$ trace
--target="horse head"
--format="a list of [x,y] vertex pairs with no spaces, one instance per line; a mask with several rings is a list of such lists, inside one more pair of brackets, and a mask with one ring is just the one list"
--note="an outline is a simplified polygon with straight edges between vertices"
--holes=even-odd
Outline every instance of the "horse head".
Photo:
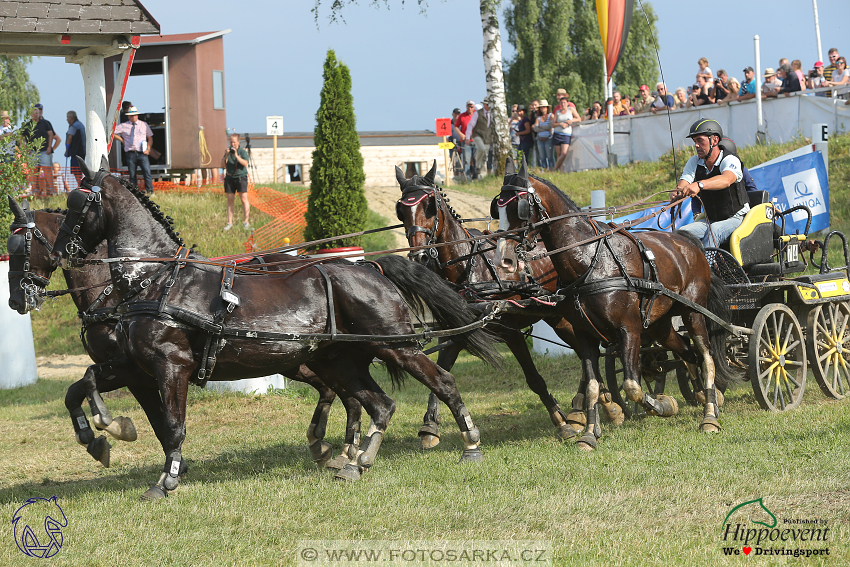
[[[491,217],[499,219],[499,232],[515,229],[533,222],[530,197],[536,192],[528,175],[526,162],[524,156],[518,172],[513,161],[509,156],[506,161],[504,182],[500,192],[491,203]],[[496,265],[510,273],[523,270],[525,266],[525,259],[521,254],[517,254],[518,250],[523,244],[521,239],[514,235],[498,238],[495,260]],[[519,242],[516,246],[508,246],[508,239]]]
[[[398,219],[404,224],[406,237],[410,247],[428,246],[435,243],[440,230],[440,219],[439,206],[440,192],[434,183],[437,166],[435,159],[431,170],[424,176],[415,175],[407,180],[401,169],[396,165],[396,175],[402,194],[401,198],[396,202],[396,211]],[[424,265],[431,263],[436,259],[437,253],[435,248],[425,248],[409,253],[408,258]]]
[[20,205],[10,195],[9,204],[15,218],[10,228],[11,233],[7,241],[7,249],[9,253],[10,269],[8,276],[10,293],[9,307],[21,314],[38,309],[44,300],[44,290],[49,285],[51,276],[58,265],[51,258],[52,247],[49,243],[55,236],[61,214],[41,211],[31,211],[27,202]]

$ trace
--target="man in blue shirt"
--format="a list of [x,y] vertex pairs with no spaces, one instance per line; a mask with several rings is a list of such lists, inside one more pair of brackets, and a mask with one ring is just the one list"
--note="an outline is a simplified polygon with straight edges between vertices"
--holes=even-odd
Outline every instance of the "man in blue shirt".
[[86,136],[85,127],[78,118],[76,112],[72,110],[67,112],[66,119],[69,125],[66,135],[66,146],[65,157],[70,159],[70,164],[71,172],[79,184],[82,178],[82,174],[78,163],[77,156],[85,160],[86,154]]
[[750,66],[749,66],[744,69],[745,80],[741,85],[741,87],[738,100],[745,100],[755,98],[756,92],[756,86],[754,69]]

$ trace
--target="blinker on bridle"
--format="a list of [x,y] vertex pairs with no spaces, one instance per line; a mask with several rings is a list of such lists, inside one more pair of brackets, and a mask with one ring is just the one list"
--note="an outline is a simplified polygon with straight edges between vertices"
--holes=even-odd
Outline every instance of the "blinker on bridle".
[[[411,237],[418,232],[423,232],[429,237],[425,245],[427,248],[420,252],[426,252],[433,260],[438,257],[437,249],[432,245],[436,244],[438,236],[440,232],[440,211],[441,207],[440,198],[440,192],[434,187],[419,185],[414,185],[403,189],[403,198],[397,202],[397,216],[401,221],[401,206],[406,206],[413,207],[431,194],[433,194],[435,201],[435,221],[433,227],[430,229],[416,225],[411,225],[407,230],[405,235],[408,240],[408,244],[412,245],[410,241]],[[424,194],[423,197],[413,200],[409,203],[403,202],[404,198],[404,194],[417,192],[421,190]],[[407,254],[410,259],[414,258],[419,252],[413,251]]]
[[[94,249],[88,251],[78,235],[85,221],[85,217],[92,205],[96,205],[98,210],[97,217],[97,231],[103,230],[102,194],[100,184],[109,173],[104,171],[99,171],[91,183],[85,178],[79,188],[71,192],[68,201],[68,213],[60,226],[59,233],[66,233],[70,234],[69,241],[64,248],[70,259],[74,259],[80,256],[86,256],[94,252]],[[71,212],[77,215],[76,221],[73,228],[69,228],[67,222]]]
[[[24,254],[16,253],[9,255],[17,260],[17,256],[23,256],[21,270],[10,270],[8,275],[13,276],[20,275],[21,279],[19,284],[24,293],[27,303],[37,309],[44,298],[40,290],[46,288],[50,283],[49,279],[34,273],[30,271],[31,263],[31,249],[33,237],[37,240],[51,253],[54,249],[34,223],[34,212],[25,204],[24,212],[26,217],[26,225],[13,227],[12,236],[22,237],[24,241]],[[19,234],[20,230],[25,230],[23,235]]]

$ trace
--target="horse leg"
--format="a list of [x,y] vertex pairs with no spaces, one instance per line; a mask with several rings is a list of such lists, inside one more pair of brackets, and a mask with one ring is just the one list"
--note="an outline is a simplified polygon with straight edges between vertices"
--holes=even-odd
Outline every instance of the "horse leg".
[[71,418],[77,442],[86,447],[87,452],[104,466],[108,468],[110,463],[110,446],[105,436],[96,436],[90,425],[85,413],[81,406],[82,402],[87,396],[87,392],[94,389],[94,374],[89,366],[84,377],[70,386],[66,394],[65,404]]
[[629,399],[641,405],[649,415],[657,415],[661,417],[672,417],[678,413],[678,404],[675,399],[661,393],[656,399],[650,393],[644,393],[640,385],[640,327],[638,326],[632,333],[626,326],[621,330],[620,335],[621,353],[625,377],[623,385],[623,389]]
[[462,455],[460,460],[473,462],[483,460],[483,454],[480,448],[480,432],[474,424],[470,414],[462,402],[453,376],[441,368],[420,351],[409,348],[390,349],[386,348],[379,348],[376,353],[378,357],[389,365],[394,365],[404,370],[430,389],[451,411],[460,429],[464,447]]
[[598,363],[599,355],[599,346],[598,342],[585,339],[581,339],[577,341],[577,349],[582,361],[582,371],[586,386],[584,392],[585,410],[587,417],[587,423],[581,436],[576,443],[578,448],[585,451],[592,451],[596,449],[598,440],[601,436],[601,427],[599,419],[598,404],[600,390],[599,385],[600,368]]
[[[704,317],[701,313],[693,312],[686,317],[686,324],[694,345],[702,360],[701,366],[705,383],[705,390],[704,417],[699,426],[700,432],[711,433],[721,432],[721,426],[718,420],[719,414],[719,401],[714,382],[715,374],[715,366],[709,350],[709,340]],[[722,351],[718,356],[726,356]]]
[[[578,423],[576,415],[571,421],[569,415],[565,414],[554,397],[549,392],[545,381],[536,368],[523,335],[518,330],[509,329],[498,333],[507,345],[522,368],[528,387],[538,396],[549,414],[551,420],[556,428],[558,436],[563,440],[569,439],[577,435],[576,427]],[[580,418],[585,417],[581,414]]]
[[[139,403],[154,431],[157,438],[164,447],[165,437],[164,412],[159,390],[156,386],[153,378],[145,373],[139,368],[136,375],[143,378],[143,380],[137,380],[127,386],[129,390]],[[189,470],[185,460],[181,460],[179,476],[182,476]]]
[[312,459],[320,468],[325,467],[332,457],[332,446],[324,441],[329,413],[336,394],[314,373],[303,365],[295,371],[291,370],[284,373],[288,378],[306,383],[318,391],[319,398],[310,423],[307,433],[308,444]]
[[[440,443],[439,425],[441,424],[440,411],[440,401],[432,391],[429,395],[427,410],[423,418],[423,424],[419,431],[420,443],[420,449],[430,449],[436,446]],[[462,348],[454,342],[453,344],[439,351],[437,363],[443,369],[450,372]],[[440,339],[441,344],[446,339]]]

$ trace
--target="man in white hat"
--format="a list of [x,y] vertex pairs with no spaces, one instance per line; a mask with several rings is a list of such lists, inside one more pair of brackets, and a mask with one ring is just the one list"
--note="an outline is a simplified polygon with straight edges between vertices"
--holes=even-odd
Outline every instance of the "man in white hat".
[[137,185],[137,177],[136,173],[137,167],[141,167],[143,175],[145,192],[153,196],[153,189],[149,158],[150,151],[153,138],[153,133],[148,124],[139,119],[140,112],[132,105],[126,113],[129,121],[119,124],[115,129],[115,138],[123,144],[126,155],[130,183]]

